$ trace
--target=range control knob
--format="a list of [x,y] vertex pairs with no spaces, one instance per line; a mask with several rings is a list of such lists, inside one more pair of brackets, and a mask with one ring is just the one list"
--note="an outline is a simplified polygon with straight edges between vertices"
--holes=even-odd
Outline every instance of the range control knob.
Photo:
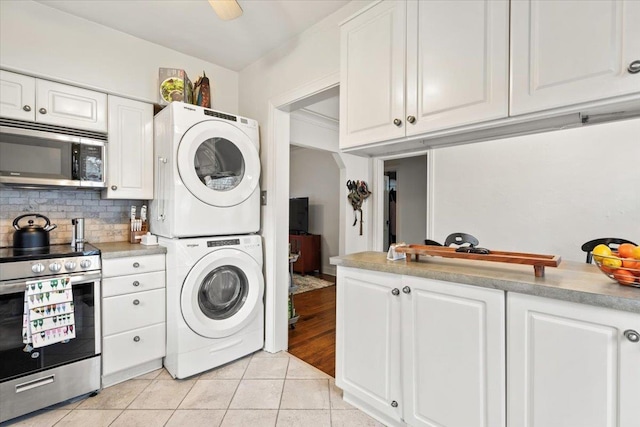
[[45,266],[43,264],[39,263],[32,265],[32,272],[35,273],[41,273],[45,270]]
[[84,269],[86,269],[90,267],[92,263],[91,264],[91,260],[87,259],[85,259],[80,262],[80,267]]
[[60,271],[62,267],[61,264],[56,262],[49,265],[49,267],[50,271],[54,272],[58,272]]
[[76,270],[75,269],[77,265],[76,262],[72,261],[67,261],[65,264],[65,269],[68,271]]

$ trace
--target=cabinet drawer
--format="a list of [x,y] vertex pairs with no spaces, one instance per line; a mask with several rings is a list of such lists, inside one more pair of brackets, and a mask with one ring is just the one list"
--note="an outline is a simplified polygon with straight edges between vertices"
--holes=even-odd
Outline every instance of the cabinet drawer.
[[136,292],[148,291],[165,287],[165,271],[158,271],[156,272],[107,278],[102,281],[102,293],[103,297],[109,297]]
[[158,323],[165,321],[165,289],[150,290],[152,291],[141,292],[111,297],[103,299],[103,336],[107,336]]
[[160,323],[155,325],[119,334],[104,338],[102,358],[103,366],[103,375],[107,375],[156,359],[163,357],[165,354],[165,323]]
[[135,274],[164,270],[165,268],[165,254],[158,254],[156,255],[136,256],[132,257],[113,259],[109,259],[103,260],[103,277],[110,277]]

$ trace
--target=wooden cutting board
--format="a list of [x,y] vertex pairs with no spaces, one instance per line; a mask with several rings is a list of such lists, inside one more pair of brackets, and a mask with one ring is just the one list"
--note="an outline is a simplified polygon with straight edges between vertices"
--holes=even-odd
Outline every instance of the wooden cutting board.
[[415,245],[411,245],[395,247],[395,251],[399,253],[405,253],[407,256],[407,262],[411,262],[411,256],[413,255],[416,262],[421,255],[440,256],[439,257],[477,260],[481,261],[498,262],[526,265],[532,265],[534,268],[534,273],[535,277],[543,277],[545,267],[557,267],[562,259],[558,256],[550,255],[500,251],[492,251],[488,254],[480,254],[460,252],[456,252],[456,248],[430,245]]

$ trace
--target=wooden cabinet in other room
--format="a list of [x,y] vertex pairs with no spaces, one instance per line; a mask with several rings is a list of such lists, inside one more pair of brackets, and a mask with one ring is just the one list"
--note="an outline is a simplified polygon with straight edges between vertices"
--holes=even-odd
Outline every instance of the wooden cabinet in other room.
[[165,254],[156,254],[103,260],[102,305],[102,330],[103,334],[102,367],[102,382],[104,388],[161,367],[165,351],[166,318],[165,311]]
[[520,0],[511,2],[511,116],[560,107],[640,92],[640,10],[640,2],[632,0],[590,1],[581,2],[571,1]]
[[321,235],[308,234],[304,235],[289,235],[289,241],[292,253],[300,253],[298,259],[293,265],[293,271],[299,273],[304,274],[315,271],[322,272],[321,241]]
[[99,132],[103,133],[107,132],[107,95],[103,93],[10,72],[0,69],[0,116],[13,119],[33,121],[40,123]]
[[106,179],[106,188],[103,192],[103,197],[109,199],[128,199],[147,200],[153,198],[153,105],[137,101],[109,95],[109,120],[108,157]]
[[469,124],[506,117],[508,113],[508,90],[509,2],[505,0],[484,0],[469,2],[432,1],[388,1],[377,3],[341,26],[340,148],[347,148]]
[[640,314],[526,295],[508,293],[507,303],[508,309],[508,410],[510,427],[563,427],[567,426],[596,427],[604,426],[637,427],[640,419],[640,329]]
[[505,426],[505,357],[504,292],[495,290],[419,278],[339,267],[337,279],[336,384],[343,389],[346,401],[354,403],[387,424],[403,426]]

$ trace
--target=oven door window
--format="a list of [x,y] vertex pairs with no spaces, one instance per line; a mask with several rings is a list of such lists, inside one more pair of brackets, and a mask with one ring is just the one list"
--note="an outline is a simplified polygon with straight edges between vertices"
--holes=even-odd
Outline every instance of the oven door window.
[[2,133],[0,137],[0,175],[11,176],[19,176],[48,179],[62,179],[69,180],[73,179],[72,172],[72,144],[68,142],[29,137],[21,135],[8,134]]
[[95,296],[93,282],[84,284],[75,284],[73,288],[76,337],[65,343],[58,343],[25,352],[25,345],[22,341],[22,325],[24,302],[24,292],[5,295],[0,295],[0,349],[0,382],[97,355],[96,354]]

